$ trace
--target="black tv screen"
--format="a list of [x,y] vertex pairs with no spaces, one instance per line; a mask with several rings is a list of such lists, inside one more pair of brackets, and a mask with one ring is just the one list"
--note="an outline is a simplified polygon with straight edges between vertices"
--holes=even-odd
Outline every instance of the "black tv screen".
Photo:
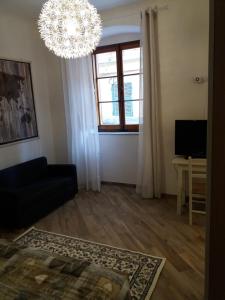
[[185,156],[186,157],[190,156],[196,158],[204,158],[206,157],[207,145],[207,121],[205,120],[176,120],[175,125],[175,155]]

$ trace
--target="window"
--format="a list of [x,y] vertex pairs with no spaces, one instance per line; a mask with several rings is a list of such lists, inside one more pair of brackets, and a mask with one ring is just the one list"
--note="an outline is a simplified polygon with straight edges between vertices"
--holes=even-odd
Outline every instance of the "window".
[[140,42],[138,41],[102,47],[97,48],[93,56],[93,62],[95,74],[96,93],[97,99],[97,106],[99,125],[99,131],[138,131],[139,119],[140,86]]

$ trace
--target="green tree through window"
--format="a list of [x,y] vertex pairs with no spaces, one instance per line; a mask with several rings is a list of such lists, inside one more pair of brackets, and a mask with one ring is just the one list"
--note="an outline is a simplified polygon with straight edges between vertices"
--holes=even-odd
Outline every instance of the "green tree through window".
[[[113,83],[111,88],[112,96],[112,101],[117,101],[118,99],[118,84]],[[113,102],[112,105],[113,112],[113,116],[119,116],[119,111],[118,102]]]
[[[133,99],[132,98],[132,83],[130,82],[126,82],[128,83],[125,83],[124,95],[124,99],[127,100]],[[133,105],[132,101],[127,101],[125,105],[125,115],[128,117],[133,117]],[[112,84],[112,101],[113,101],[117,101],[118,97],[118,84],[114,84],[116,83]],[[117,102],[113,103],[112,107],[113,111],[113,116],[119,116],[119,109],[118,104]]]

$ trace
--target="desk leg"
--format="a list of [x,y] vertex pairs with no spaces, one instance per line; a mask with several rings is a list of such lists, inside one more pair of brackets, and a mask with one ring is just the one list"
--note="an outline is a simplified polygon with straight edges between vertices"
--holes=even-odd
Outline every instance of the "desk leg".
[[182,211],[182,205],[184,193],[183,190],[183,172],[182,168],[178,168],[178,182],[177,199],[177,214],[180,215],[181,215]]
[[186,171],[183,170],[182,177],[182,205],[183,207],[186,203],[186,188],[187,178],[188,180],[187,175],[188,175]]

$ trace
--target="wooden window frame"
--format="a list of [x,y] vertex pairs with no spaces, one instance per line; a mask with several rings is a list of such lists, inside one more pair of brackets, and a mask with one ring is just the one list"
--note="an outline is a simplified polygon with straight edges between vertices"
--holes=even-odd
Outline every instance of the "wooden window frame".
[[[133,125],[125,125],[125,110],[124,87],[124,76],[140,75],[140,72],[135,74],[123,75],[123,66],[122,51],[127,49],[140,48],[140,40],[124,43],[116,44],[105,46],[98,47],[93,54],[94,81],[96,93],[96,103],[97,107],[98,117],[99,127],[98,125],[99,132],[139,132],[139,124]],[[119,113],[120,125],[101,125],[100,114],[100,103],[105,103],[100,101],[99,96],[98,80],[102,78],[97,78],[97,68],[96,55],[103,53],[112,52],[114,51],[116,52],[117,64],[117,76],[113,76],[105,77],[103,78],[112,78],[116,77],[118,80],[118,95]],[[132,101],[136,101],[141,99],[130,100]]]

